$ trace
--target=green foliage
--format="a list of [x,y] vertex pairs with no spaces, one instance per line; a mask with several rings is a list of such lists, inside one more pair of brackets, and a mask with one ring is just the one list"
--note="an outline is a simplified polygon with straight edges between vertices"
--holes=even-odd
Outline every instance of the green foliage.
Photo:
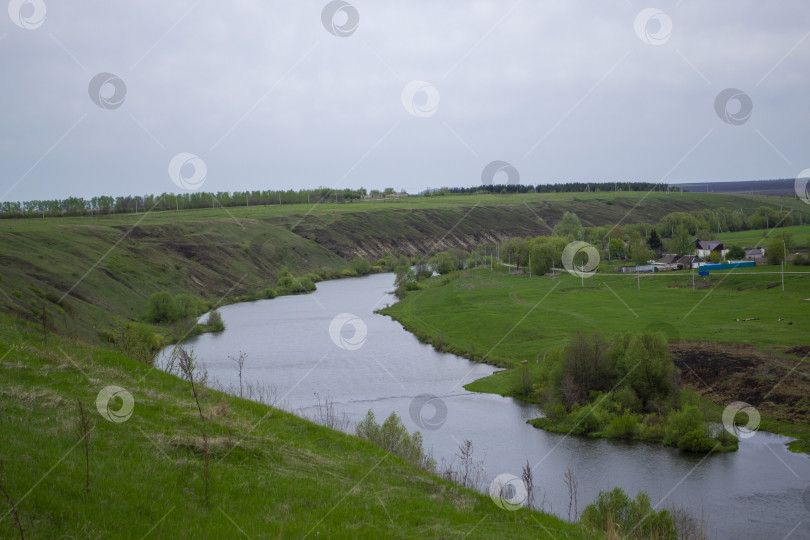
[[691,432],[704,429],[705,423],[702,415],[697,406],[686,404],[681,409],[670,412],[665,430],[664,443],[670,445],[677,445],[682,438]]
[[646,332],[639,335],[622,334],[616,338],[613,355],[617,360],[617,364],[619,371],[638,397],[641,403],[643,411],[656,411],[663,408],[676,397],[677,390],[674,378],[674,365],[668,351],[666,338],[662,333]]
[[649,496],[644,492],[639,492],[634,500],[630,499],[621,488],[618,487],[609,492],[600,492],[595,502],[587,506],[579,520],[586,526],[596,530],[609,533],[609,537],[627,537],[637,539],[668,539],[675,540],[679,537],[671,514],[666,510],[655,511],[652,507]]
[[774,265],[781,264],[785,258],[786,247],[781,238],[773,238],[766,244],[766,258],[768,263]]
[[356,426],[356,433],[359,437],[369,440],[385,450],[427,470],[435,470],[435,461],[424,453],[421,433],[417,431],[411,435],[398,416],[393,411],[381,426],[377,423],[373,411],[369,410],[365,418]]
[[[276,293],[281,295],[288,294],[294,294],[308,292],[315,290],[315,285],[310,277],[306,276],[298,277],[293,276],[288,270],[284,269],[279,275],[276,282]],[[352,272],[352,277],[358,275],[352,270],[343,270]]]
[[350,262],[350,268],[356,272],[360,276],[365,276],[371,272],[371,266],[368,261],[361,257],[357,257]]
[[626,250],[624,243],[621,239],[617,238],[610,238],[608,245],[608,253],[610,258],[614,258],[624,254]]
[[190,294],[185,293],[183,294],[179,294],[174,297],[174,302],[176,310],[177,319],[182,319],[190,317],[195,317],[203,312],[203,304],[200,299]]
[[662,240],[655,229],[653,228],[647,241],[649,248],[655,252],[660,252],[663,246]]
[[773,208],[764,206],[760,206],[750,218],[750,227],[756,229],[768,229],[776,227],[785,227],[792,226],[794,222],[793,216],[789,210],[777,210]]
[[640,432],[641,426],[637,416],[631,413],[627,412],[624,415],[615,417],[609,422],[605,431],[608,437],[619,438],[633,438]]
[[210,330],[214,332],[219,332],[225,329],[224,321],[222,319],[221,314],[215,310],[210,312],[206,321],[205,325]]
[[157,352],[167,345],[162,335],[155,333],[149,325],[133,322],[122,322],[100,333],[102,338],[114,344],[116,350],[134,360],[145,364],[152,365]]
[[600,408],[591,405],[587,405],[577,410],[573,411],[572,416],[573,425],[571,430],[577,434],[587,434],[594,433],[601,430],[604,425],[604,416]]
[[440,274],[445,275],[459,268],[459,259],[455,254],[449,251],[444,251],[436,254],[431,260],[431,264],[434,270]]
[[738,245],[732,245],[729,249],[727,256],[729,260],[744,260],[746,256],[745,249]]
[[582,239],[583,233],[583,227],[581,222],[574,212],[566,211],[559,222],[554,226],[554,234],[563,238],[576,239]]
[[151,294],[148,300],[146,313],[144,317],[146,321],[156,323],[166,323],[176,321],[179,317],[179,312],[175,303],[174,297],[167,291],[162,291]]
[[702,453],[710,452],[715,446],[717,442],[706,434],[705,428],[697,428],[686,433],[678,439],[677,444],[678,448],[687,451]]

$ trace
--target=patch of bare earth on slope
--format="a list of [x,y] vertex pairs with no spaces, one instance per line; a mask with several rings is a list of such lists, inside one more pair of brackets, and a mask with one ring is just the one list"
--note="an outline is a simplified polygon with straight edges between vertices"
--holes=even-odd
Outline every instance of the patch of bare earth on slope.
[[680,369],[682,382],[696,390],[701,396],[718,405],[725,406],[734,401],[743,401],[754,406],[763,414],[781,421],[806,424],[810,421],[810,362],[800,359],[791,359],[763,352],[750,345],[706,342],[676,342],[669,345],[676,366]]

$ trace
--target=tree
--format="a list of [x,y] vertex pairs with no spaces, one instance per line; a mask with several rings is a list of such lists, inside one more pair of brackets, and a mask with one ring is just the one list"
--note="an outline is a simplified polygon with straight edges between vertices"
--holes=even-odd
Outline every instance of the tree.
[[675,229],[670,248],[671,251],[681,256],[695,253],[695,246],[692,240],[689,230],[684,227],[680,227]]
[[624,243],[621,239],[615,238],[611,238],[608,243],[608,251],[609,257],[617,257],[625,253],[626,249]]
[[582,239],[583,227],[580,220],[575,213],[566,211],[562,217],[561,221],[554,227],[554,234],[563,237],[572,237],[575,239]]
[[649,247],[655,252],[659,254],[663,246],[661,239],[658,235],[657,230],[653,229],[647,241]]
[[447,274],[457,269],[459,265],[458,257],[454,254],[448,251],[440,252],[435,255],[432,260],[432,265],[435,271],[442,275]]
[[729,260],[740,260],[745,259],[746,255],[745,250],[741,246],[737,245],[732,245],[729,250],[727,256]]
[[653,255],[646,243],[639,233],[635,232],[630,236],[629,247],[630,257],[634,263],[639,265],[646,264]]
[[674,396],[676,389],[674,378],[674,364],[668,352],[666,337],[662,333],[646,332],[640,335],[632,335],[624,334],[617,337],[614,342],[613,357],[617,359],[617,365],[621,374],[625,376],[627,381],[641,401],[644,410],[654,412],[658,409],[661,403],[669,400]]
[[777,265],[783,263],[786,249],[786,242],[781,238],[772,238],[768,243],[766,249],[766,257],[769,264]]

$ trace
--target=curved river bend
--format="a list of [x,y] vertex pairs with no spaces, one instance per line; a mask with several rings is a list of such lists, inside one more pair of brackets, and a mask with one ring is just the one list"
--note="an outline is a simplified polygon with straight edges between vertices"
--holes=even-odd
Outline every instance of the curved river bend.
[[[579,481],[579,511],[594,500],[599,491],[619,486],[632,496],[643,489],[664,508],[674,503],[688,507],[694,516],[707,518],[710,538],[810,538],[810,458],[787,451],[785,437],[763,432],[741,441],[739,452],[705,457],[651,444],[599,439],[594,440],[545,432],[527,425],[525,420],[541,415],[540,408],[510,398],[467,392],[462,386],[497,370],[493,367],[434,350],[404,330],[398,322],[372,312],[397,300],[389,292],[393,287],[391,273],[321,283],[313,294],[225,306],[220,311],[227,327],[223,333],[200,335],[188,341],[213,378],[226,386],[239,384],[232,356],[247,352],[243,380],[275,386],[278,406],[311,417],[319,397],[327,397],[351,420],[350,429],[372,408],[379,421],[396,411],[410,431],[421,430],[425,446],[439,462],[452,460],[463,440],[472,440],[476,457],[484,461],[486,485],[501,472],[521,476],[521,465],[532,463],[539,504],[545,494],[547,510],[567,519],[569,498],[563,475],[569,467]],[[366,340],[357,342],[352,320],[330,336],[330,322],[343,312],[356,315],[366,326]],[[414,401],[423,394],[438,396],[438,401]]]

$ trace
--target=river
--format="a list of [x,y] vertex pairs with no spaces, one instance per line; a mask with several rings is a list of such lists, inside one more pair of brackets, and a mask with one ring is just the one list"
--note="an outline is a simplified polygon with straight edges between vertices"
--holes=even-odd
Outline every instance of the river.
[[423,344],[388,317],[372,313],[395,300],[391,273],[319,283],[316,293],[231,305],[219,309],[227,328],[223,333],[199,335],[188,342],[213,379],[226,386],[238,386],[238,376],[232,359],[241,351],[246,353],[243,381],[274,386],[277,405],[303,416],[314,416],[318,399],[333,401],[336,410],[350,419],[349,432],[370,408],[381,423],[393,410],[410,430],[422,431],[425,446],[439,463],[451,461],[462,441],[472,440],[475,458],[480,459],[486,472],[482,488],[501,473],[521,476],[521,466],[532,463],[538,503],[545,499],[545,510],[568,519],[569,493],[563,477],[569,467],[578,481],[578,508],[580,512],[603,490],[621,487],[632,496],[645,489],[655,506],[684,505],[698,518],[705,516],[710,538],[810,538],[810,458],[786,450],[787,438],[761,431],[742,441],[738,452],[707,456],[694,455],[658,445],[552,434],[529,426],[526,420],[543,414],[538,407],[511,398],[468,392],[462,386],[497,370],[493,367],[437,351]]

